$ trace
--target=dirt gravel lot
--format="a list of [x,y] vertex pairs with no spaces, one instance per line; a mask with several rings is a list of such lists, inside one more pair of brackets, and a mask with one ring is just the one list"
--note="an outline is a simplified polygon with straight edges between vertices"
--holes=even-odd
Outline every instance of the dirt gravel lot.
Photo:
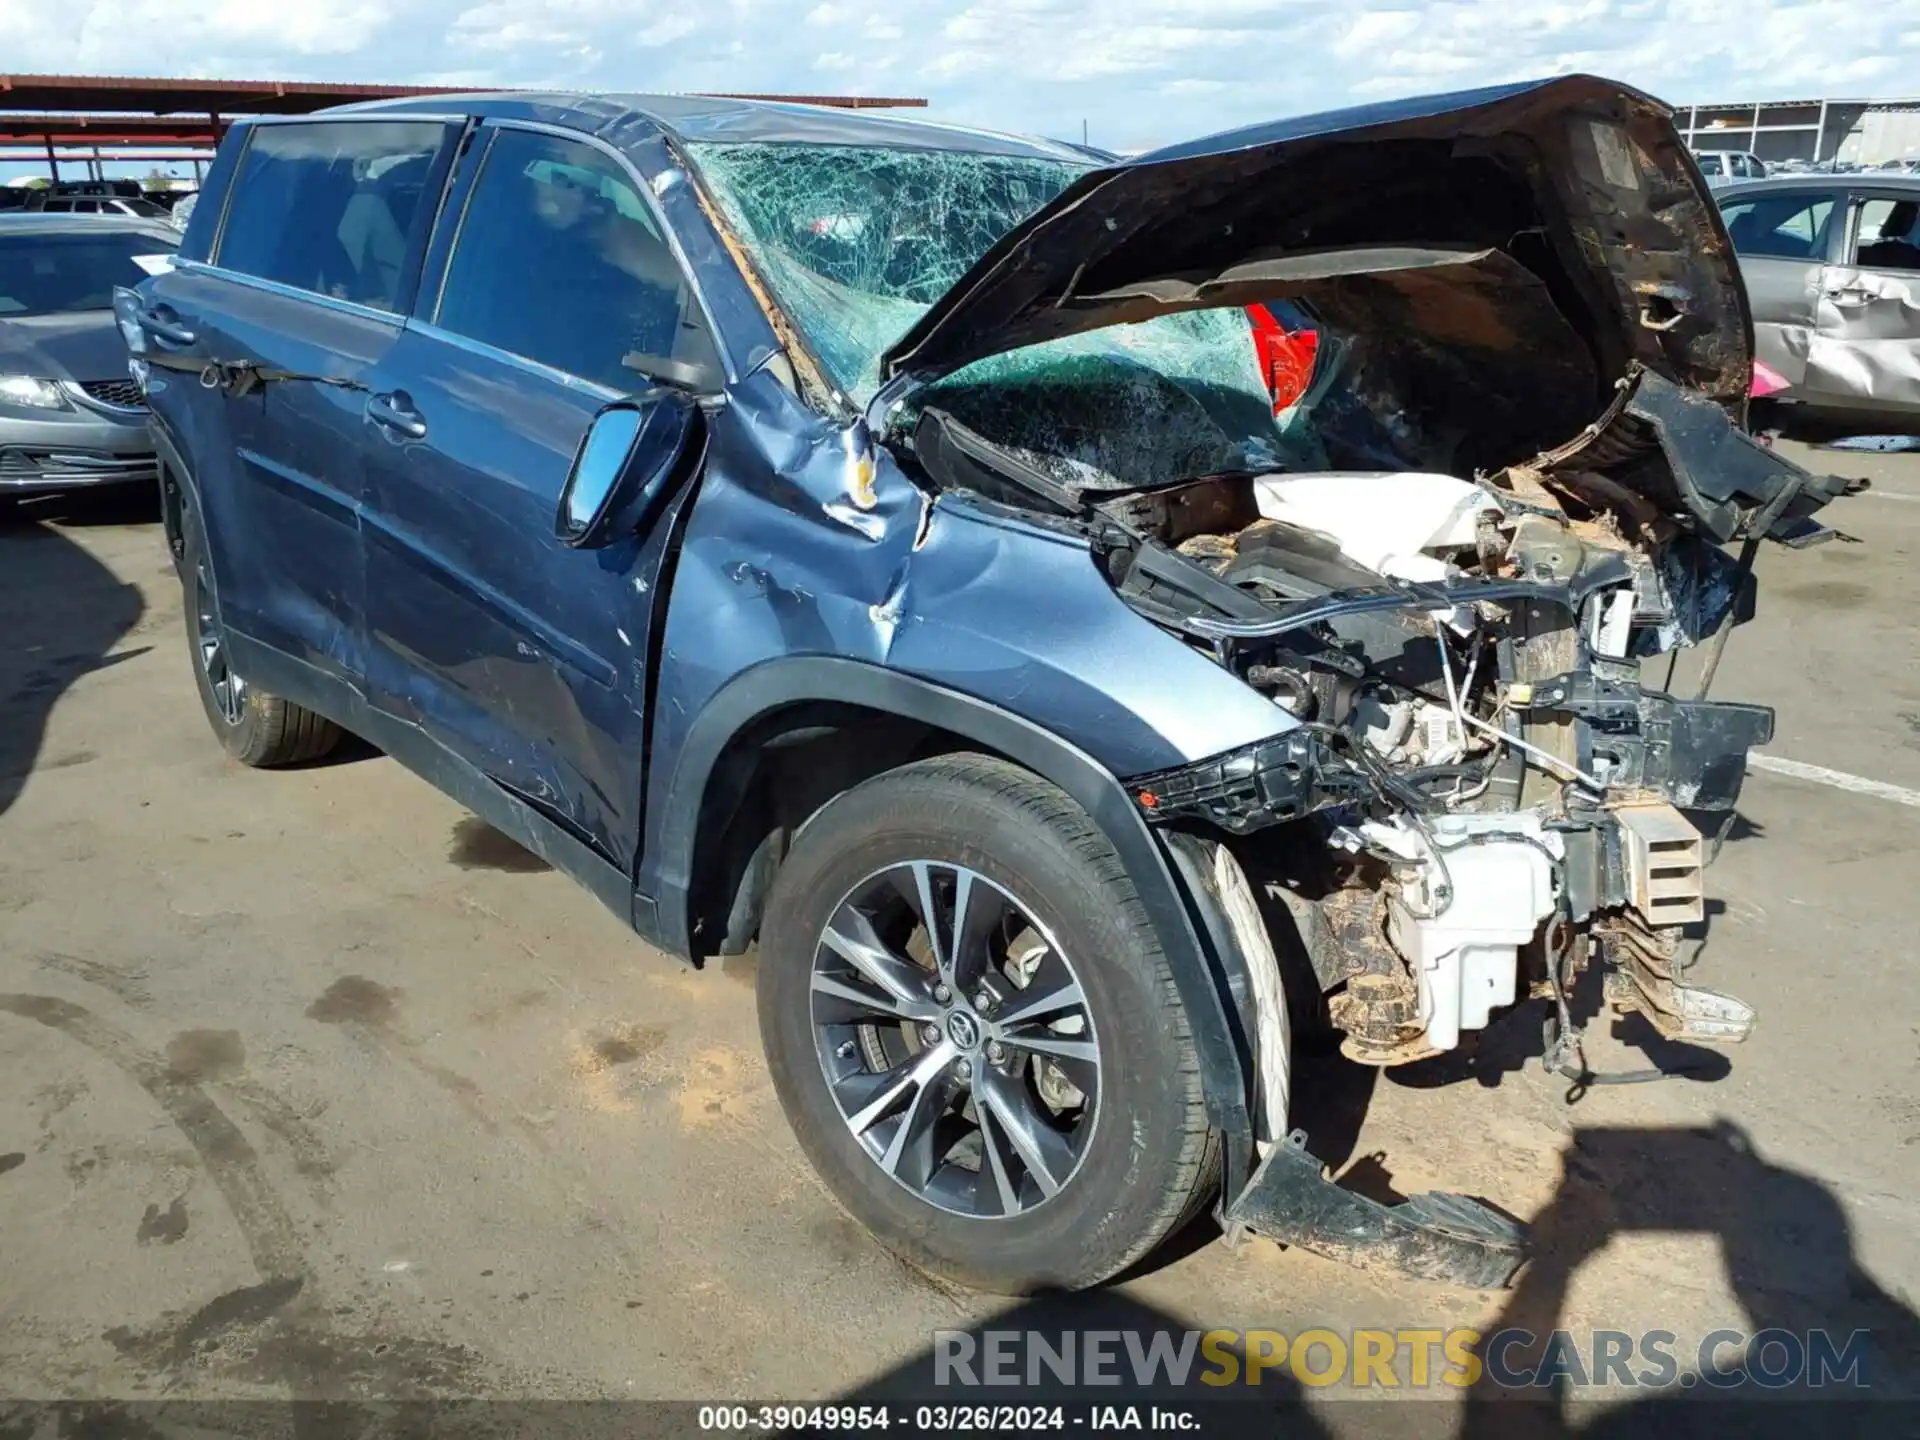
[[[1877,489],[1829,512],[1859,543],[1763,556],[1762,618],[1735,636],[1715,692],[1779,707],[1773,755],[1908,789],[1868,794],[1779,773],[1756,773],[1712,880],[1717,904],[1695,975],[1758,1006],[1758,1035],[1700,1077],[1591,1092],[1576,1104],[1534,1064],[1538,1014],[1526,1009],[1492,1032],[1475,1062],[1375,1076],[1335,1060],[1310,1064],[1294,1086],[1315,1150],[1371,1192],[1462,1189],[1536,1221],[1540,1256],[1513,1294],[1482,1294],[1376,1279],[1258,1240],[1230,1252],[1203,1229],[1114,1291],[1027,1305],[945,1292],[892,1261],[828,1201],[791,1140],[759,1059],[750,962],[697,974],[642,946],[585,894],[384,757],[366,752],[297,772],[251,773],[225,760],[198,712],[175,585],[156,529],[136,506],[65,505],[0,526],[0,1397],[631,1397],[799,1399],[925,1390],[932,1332],[970,1327],[1327,1328],[1498,1325],[1676,1331],[1682,1354],[1712,1329],[1875,1329],[1881,1390],[1913,1384],[1920,1266],[1920,1041],[1911,910],[1920,862],[1919,458],[1812,454],[1811,464],[1875,477]],[[1644,1065],[1645,1030],[1598,1021],[1588,1048],[1596,1067]],[[1336,1385],[1312,1397],[1328,1428],[1358,1432],[1369,1422]]]

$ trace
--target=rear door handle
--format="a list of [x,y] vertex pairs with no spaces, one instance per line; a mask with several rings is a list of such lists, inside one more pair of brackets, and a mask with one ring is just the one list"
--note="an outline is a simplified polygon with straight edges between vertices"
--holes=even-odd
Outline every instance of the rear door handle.
[[143,310],[136,313],[135,319],[140,328],[154,337],[171,345],[182,347],[192,346],[197,340],[197,333],[174,320],[153,312]]
[[422,439],[427,433],[428,427],[426,421],[413,407],[409,397],[404,392],[396,391],[372,395],[367,402],[366,413],[369,419],[383,428],[412,439]]

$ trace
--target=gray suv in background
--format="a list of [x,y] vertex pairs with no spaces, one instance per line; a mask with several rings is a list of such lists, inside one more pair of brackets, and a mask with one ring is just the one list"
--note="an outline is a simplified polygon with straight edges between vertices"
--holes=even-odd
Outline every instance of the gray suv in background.
[[145,399],[129,372],[126,344],[113,321],[113,289],[134,284],[170,260],[180,236],[162,221],[37,214],[0,215],[0,498],[111,483],[154,483],[157,477]]

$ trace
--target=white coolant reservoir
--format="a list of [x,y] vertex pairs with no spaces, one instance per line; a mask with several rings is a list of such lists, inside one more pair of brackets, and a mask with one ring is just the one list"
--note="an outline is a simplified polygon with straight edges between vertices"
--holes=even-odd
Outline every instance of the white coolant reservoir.
[[1450,475],[1420,472],[1314,472],[1263,476],[1254,482],[1257,505],[1262,517],[1291,523],[1330,536],[1350,560],[1382,574],[1420,583],[1447,579],[1450,567],[1432,551],[1449,552],[1474,546],[1478,515],[1500,509],[1493,497],[1479,487]]
[[[1428,823],[1444,863],[1444,884],[1440,867],[1428,860],[1388,901],[1388,936],[1412,970],[1418,987],[1418,1013],[1428,1045],[1437,1052],[1456,1048],[1461,1031],[1484,1028],[1494,1010],[1515,1002],[1519,947],[1530,941],[1556,906],[1554,861],[1562,852],[1560,839],[1531,814],[1500,813],[1432,817]],[[1371,839],[1413,859],[1427,859],[1427,844],[1410,826],[1371,823],[1364,828]]]

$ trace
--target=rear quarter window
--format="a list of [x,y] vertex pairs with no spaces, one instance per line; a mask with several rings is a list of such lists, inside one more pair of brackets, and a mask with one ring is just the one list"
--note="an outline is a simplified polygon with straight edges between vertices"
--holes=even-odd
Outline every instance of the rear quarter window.
[[381,121],[256,125],[239,159],[214,260],[219,267],[392,313],[404,307],[409,266],[437,203],[438,160],[448,129],[438,121]]

